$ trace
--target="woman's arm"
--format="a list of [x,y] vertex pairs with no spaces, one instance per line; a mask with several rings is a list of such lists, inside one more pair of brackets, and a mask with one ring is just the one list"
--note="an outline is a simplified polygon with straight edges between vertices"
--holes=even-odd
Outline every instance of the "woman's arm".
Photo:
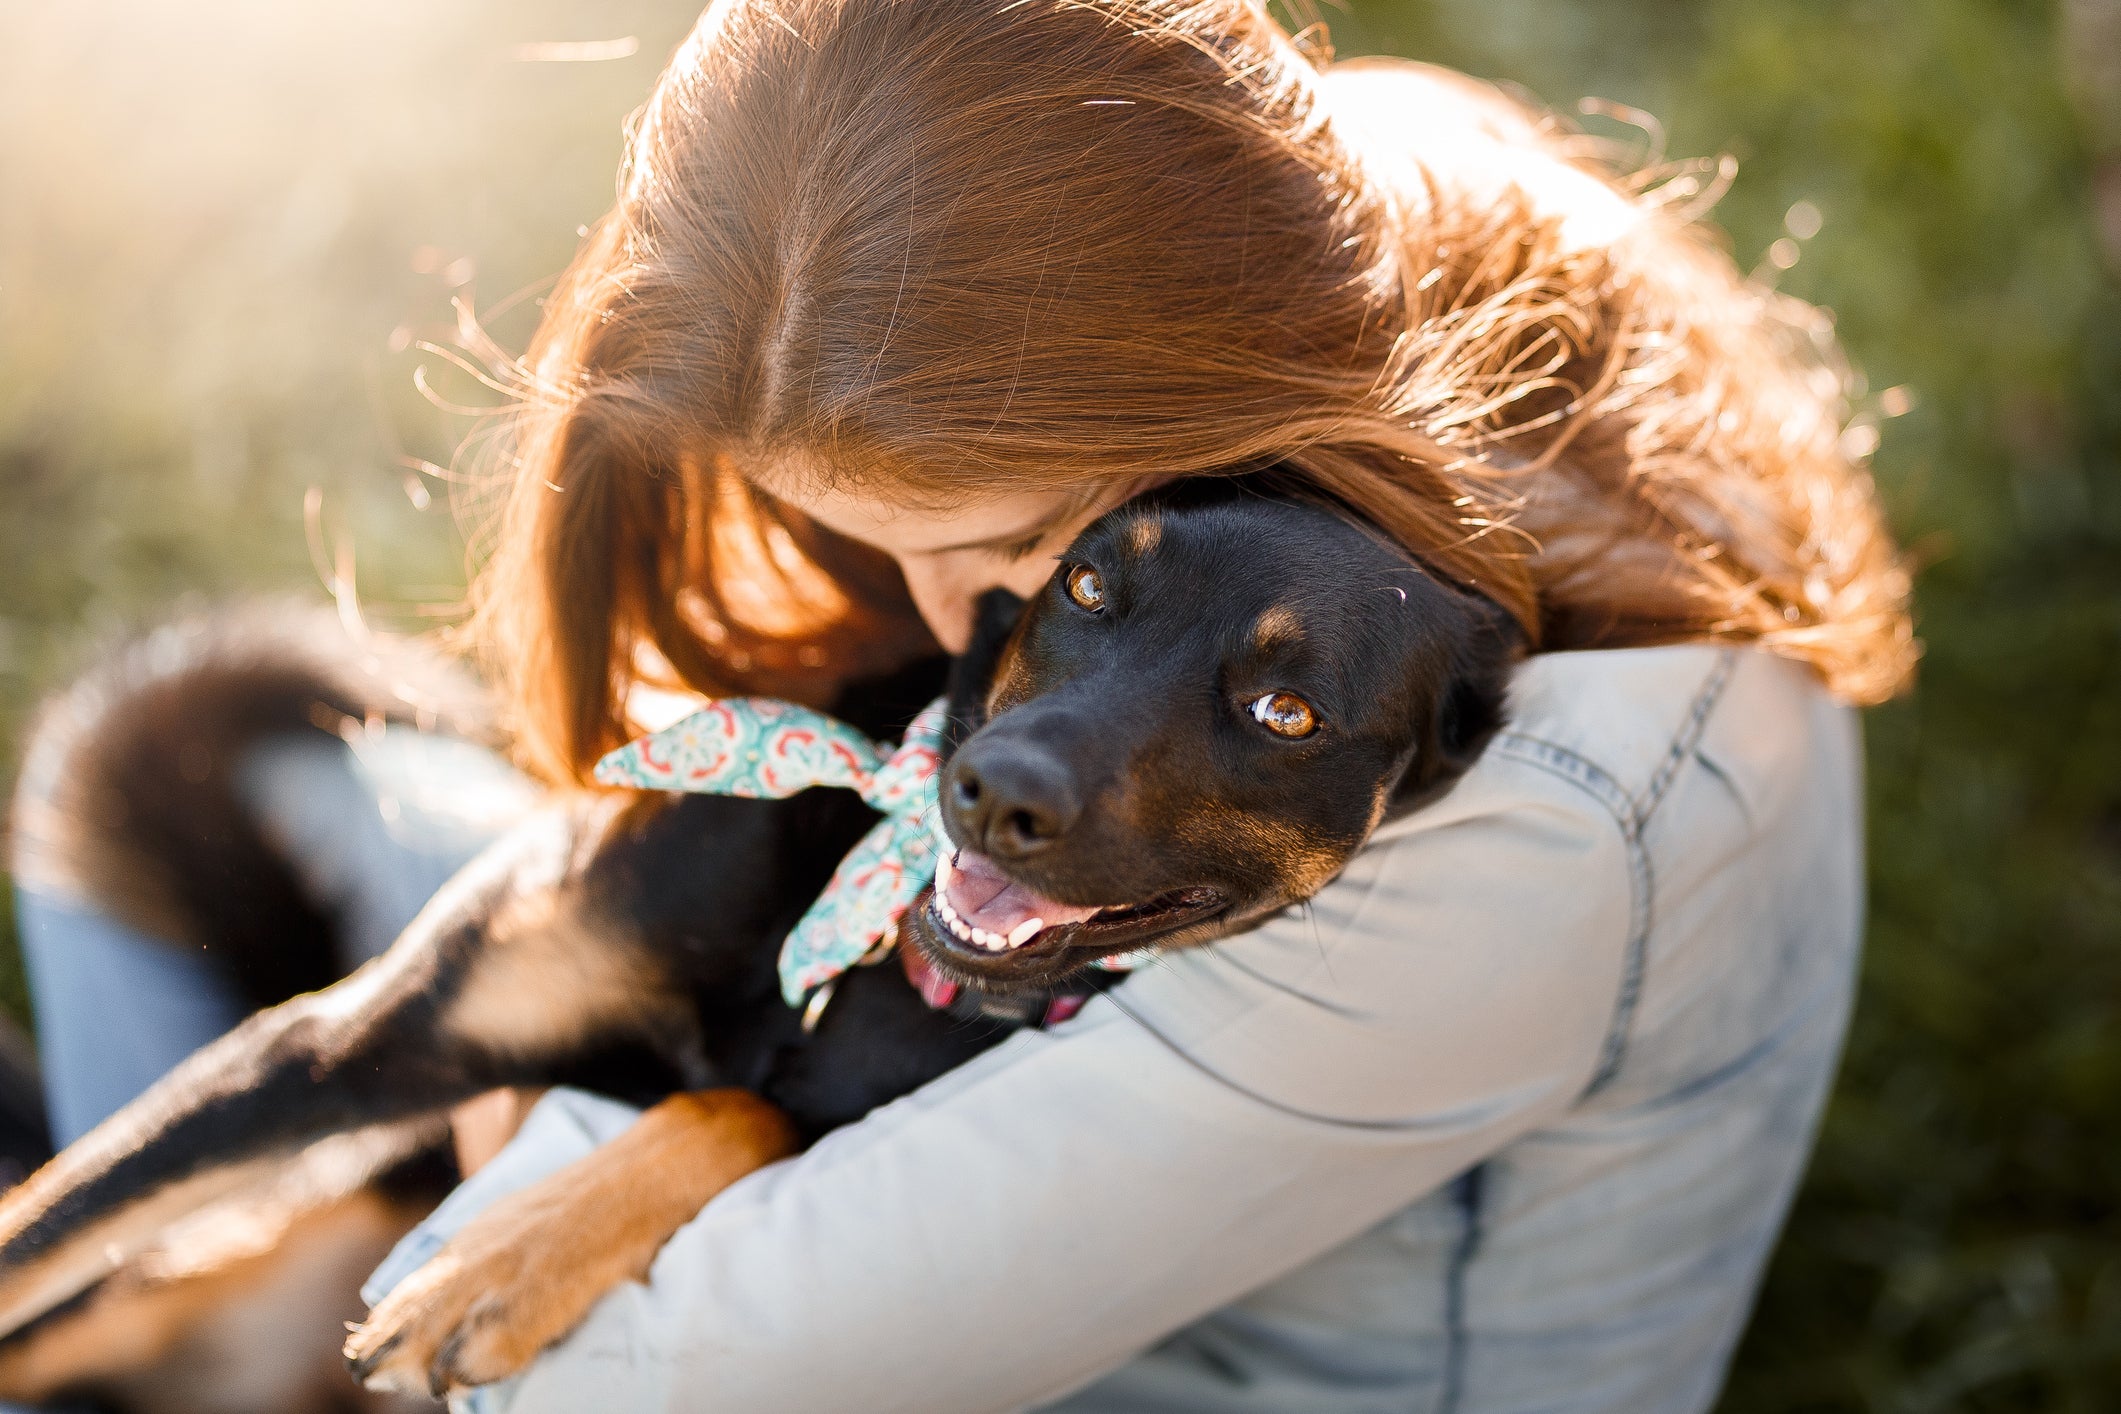
[[1445,802],[1384,833],[1305,914],[1149,970],[1054,1034],[1028,1034],[722,1195],[663,1250],[650,1286],[628,1285],[494,1402],[512,1414],[581,1410],[996,1410],[1062,1394],[1187,1323],[1362,1231],[1507,1142],[1567,1110],[1592,1075],[1615,1012],[1631,898],[1625,844],[1609,813],[1574,783],[1493,752]]

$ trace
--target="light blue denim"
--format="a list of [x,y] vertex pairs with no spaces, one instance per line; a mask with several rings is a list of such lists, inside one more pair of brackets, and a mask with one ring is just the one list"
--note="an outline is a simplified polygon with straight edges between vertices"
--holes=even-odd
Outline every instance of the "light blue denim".
[[243,1005],[234,988],[206,957],[145,936],[84,902],[23,887],[16,891],[17,925],[35,1014],[47,1112],[55,1146],[69,1144],[147,1088],[175,1064],[243,1019]]
[[[623,1286],[524,1375],[460,1402],[478,1414],[708,1410],[943,1414],[1031,1407],[1094,1414],[1692,1414],[1711,1408],[1809,1150],[1851,1005],[1862,914],[1861,767],[1856,721],[1795,667],[1762,654],[1686,648],[1543,656],[1518,677],[1511,726],[1449,798],[1387,829],[1307,911],[1148,969],[1056,1031],[1025,1035],[722,1194],[664,1248],[647,1283]],[[518,1139],[377,1274],[387,1287],[490,1201],[590,1151],[626,1122],[622,1108],[556,1091]]]
[[[341,965],[347,971],[386,948],[444,881],[532,805],[535,795],[499,758],[467,742],[392,728],[349,746],[337,741],[305,737],[269,740],[254,748],[238,768],[238,792],[303,876],[313,896],[337,913],[343,925]],[[243,1019],[241,995],[210,957],[140,933],[74,892],[24,881],[17,889],[17,915],[36,1022],[47,1104],[55,1144],[68,1144],[141,1092],[184,1058]]]

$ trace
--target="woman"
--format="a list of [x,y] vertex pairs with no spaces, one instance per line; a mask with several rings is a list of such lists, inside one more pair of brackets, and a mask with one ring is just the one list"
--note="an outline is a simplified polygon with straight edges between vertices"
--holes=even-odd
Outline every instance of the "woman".
[[1840,386],[1816,317],[1745,284],[1672,205],[1575,165],[1570,140],[1481,86],[1404,64],[1318,66],[1249,4],[862,2],[712,8],[639,116],[618,197],[547,309],[510,499],[480,612],[535,767],[565,781],[636,730],[625,709],[634,685],[821,696],[839,675],[963,635],[978,590],[1036,588],[1078,526],[1151,480],[1281,462],[1515,614],[1540,650],[1674,648],[1537,657],[1517,687],[1513,729],[1447,801],[1381,836],[1311,912],[1146,973],[1073,1026],[1013,1045],[719,1200],[665,1251],[653,1287],[628,1289],[512,1390],[508,1408],[991,1409],[1063,1397],[1075,1409],[1702,1409],[1710,1403],[1811,1137],[1847,1006],[1860,909],[1857,753],[1844,702],[1885,697],[1910,668],[1904,585],[1862,475],[1839,449]]
[[[1079,526],[1150,483],[1281,463],[1515,616],[1539,652],[1516,684],[1511,728],[1443,802],[1385,830],[1308,912],[1146,971],[1057,1031],[1028,1035],[722,1196],[569,1341],[488,1401],[515,1411],[626,1409],[1510,1410],[1700,1410],[1710,1405],[1810,1142],[1845,1020],[1861,915],[1859,755],[1848,704],[1887,697],[1910,671],[1904,583],[1863,475],[1840,450],[1843,381],[1813,313],[1746,285],[1664,188],[1607,179],[1568,136],[1482,86],[1412,65],[1321,65],[1245,0],[732,0],[709,10],[635,122],[618,197],[551,300],[523,380],[511,484],[478,594],[478,626],[527,766],[561,785],[646,724],[656,692],[763,691],[820,702],[840,680],[964,638],[980,590],[1036,588]],[[592,1144],[604,1112],[555,1096],[440,1223]]]

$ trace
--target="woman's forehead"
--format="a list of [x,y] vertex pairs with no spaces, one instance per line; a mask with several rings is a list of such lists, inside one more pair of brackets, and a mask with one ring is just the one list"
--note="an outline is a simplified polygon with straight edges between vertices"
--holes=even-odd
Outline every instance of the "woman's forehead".
[[934,554],[960,550],[1004,548],[1081,516],[1096,507],[1097,497],[1073,490],[1024,490],[978,495],[950,505],[936,506],[908,500],[894,500],[878,488],[819,484],[804,478],[765,483],[763,489],[831,531],[897,555]]
[[999,552],[1012,559],[1058,536],[1073,537],[1098,516],[1166,479],[1155,475],[1083,476],[1080,467],[1039,474],[1032,469],[1011,480],[977,473],[922,475],[936,468],[902,468],[888,463],[842,473],[806,452],[783,452],[743,463],[728,457],[721,469],[825,529],[898,557],[934,556],[956,552]]

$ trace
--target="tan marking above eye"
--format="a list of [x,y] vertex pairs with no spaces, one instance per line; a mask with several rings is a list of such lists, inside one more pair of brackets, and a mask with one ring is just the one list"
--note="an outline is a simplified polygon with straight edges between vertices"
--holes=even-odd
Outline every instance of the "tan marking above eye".
[[1301,643],[1303,636],[1301,625],[1296,615],[1286,608],[1271,608],[1260,614],[1253,625],[1252,636],[1255,647],[1262,651]]
[[1127,548],[1136,558],[1143,558],[1155,552],[1160,545],[1162,533],[1161,520],[1152,512],[1144,512],[1137,517],[1128,528],[1126,535]]
[[1093,612],[1099,612],[1105,605],[1105,592],[1101,577],[1095,569],[1086,565],[1079,565],[1068,568],[1065,577],[1065,588],[1071,600],[1083,609]]
[[1308,702],[1293,693],[1273,692],[1261,696],[1249,704],[1248,710],[1255,720],[1277,735],[1289,739],[1300,739],[1311,735],[1318,727],[1317,715]]

